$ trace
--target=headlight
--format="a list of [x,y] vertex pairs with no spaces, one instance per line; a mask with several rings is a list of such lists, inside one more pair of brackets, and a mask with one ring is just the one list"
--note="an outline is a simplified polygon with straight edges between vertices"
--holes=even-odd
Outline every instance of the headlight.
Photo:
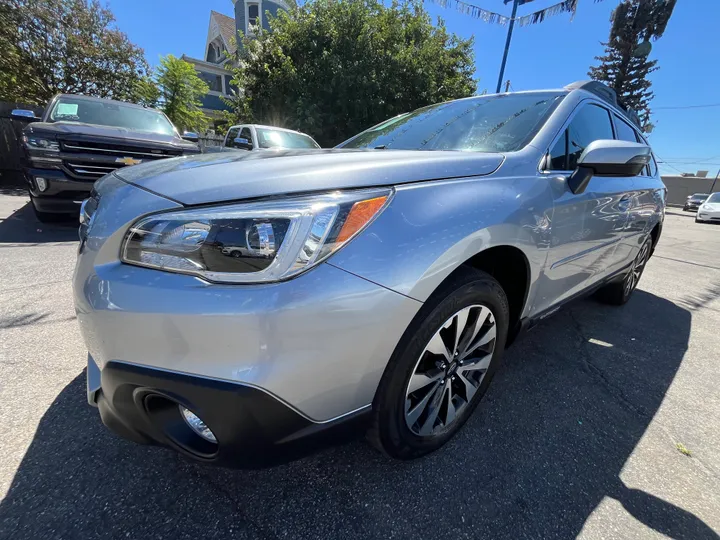
[[214,282],[245,283],[278,281],[298,274],[317,264],[342,247],[386,207],[393,193],[390,188],[346,192],[340,192],[273,201],[239,204],[217,207],[157,214],[141,219],[132,226],[125,237],[121,255],[122,262],[168,271],[195,275]]
[[59,152],[59,143],[56,141],[51,139],[43,138],[32,136],[23,136],[23,141],[28,147],[32,149]]

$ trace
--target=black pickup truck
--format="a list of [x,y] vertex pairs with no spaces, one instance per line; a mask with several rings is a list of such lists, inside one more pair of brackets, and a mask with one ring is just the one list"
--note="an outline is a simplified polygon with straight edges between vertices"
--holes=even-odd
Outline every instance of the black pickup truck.
[[83,200],[88,197],[95,181],[104,175],[120,168],[148,161],[199,153],[197,134],[185,133],[182,137],[167,117],[160,111],[124,102],[74,95],[58,95],[50,101],[41,119],[35,117],[31,111],[17,110],[12,112],[13,119],[30,123],[22,131],[22,140],[25,156],[24,171],[33,207],[39,220],[46,222],[71,214],[77,214]]

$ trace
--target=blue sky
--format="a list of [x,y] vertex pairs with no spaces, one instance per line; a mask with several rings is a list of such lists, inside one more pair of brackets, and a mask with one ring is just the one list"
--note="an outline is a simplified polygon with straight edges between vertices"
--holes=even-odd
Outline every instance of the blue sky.
[[[661,109],[661,107],[680,107],[720,103],[719,47],[717,41],[720,1],[679,1],[665,34],[653,47],[651,58],[659,60],[660,70],[651,75],[655,97],[653,102],[655,130],[650,137],[655,153],[668,164],[661,164],[662,173],[708,169],[713,177],[720,169],[720,107],[688,109]],[[559,87],[573,81],[586,79],[589,65],[594,63],[593,57],[602,53],[601,41],[608,38],[610,13],[619,0],[605,0],[597,4],[592,0],[579,0],[578,11],[572,23],[568,14],[557,15],[540,24],[522,28],[516,27],[505,74],[515,90]],[[110,0],[110,6],[116,16],[119,28],[126,32],[132,41],[145,49],[148,61],[155,65],[161,55],[170,54],[202,57],[211,9],[233,16],[232,0]],[[475,36],[475,57],[480,90],[494,91],[507,29],[478,20],[426,1],[426,8],[434,17],[441,16],[450,31],[465,37]],[[511,10],[499,0],[471,0],[477,5],[485,9],[509,15]],[[555,4],[559,0],[536,0],[519,8],[518,16]]]

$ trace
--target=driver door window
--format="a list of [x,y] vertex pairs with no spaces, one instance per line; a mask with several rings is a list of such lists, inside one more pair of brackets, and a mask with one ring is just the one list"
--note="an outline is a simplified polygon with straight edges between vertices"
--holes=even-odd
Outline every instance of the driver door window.
[[242,138],[247,139],[249,144],[250,149],[252,149],[254,145],[253,144],[253,138],[252,133],[249,127],[244,127],[241,131],[239,137]]
[[236,137],[238,136],[239,128],[231,128],[228,132],[226,136],[225,146],[228,147],[232,147],[234,146],[233,142]]
[[573,171],[577,166],[577,161],[587,145],[596,140],[613,139],[613,129],[608,111],[602,107],[592,104],[582,106],[565,131],[552,148],[548,158],[548,169],[554,170]]

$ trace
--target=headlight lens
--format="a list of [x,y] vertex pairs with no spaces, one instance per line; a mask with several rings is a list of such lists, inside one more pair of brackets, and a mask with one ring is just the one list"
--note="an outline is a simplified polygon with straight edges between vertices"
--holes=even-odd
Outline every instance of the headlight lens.
[[32,136],[24,136],[23,140],[28,147],[32,149],[59,152],[59,143],[56,141],[51,139],[43,138]]
[[141,219],[131,227],[126,236],[121,253],[123,262],[163,270],[196,275],[213,282],[246,283],[276,281],[289,278],[314,266],[342,247],[386,207],[393,193],[392,189],[374,189],[348,192],[340,192],[276,201],[259,202],[158,214]]

